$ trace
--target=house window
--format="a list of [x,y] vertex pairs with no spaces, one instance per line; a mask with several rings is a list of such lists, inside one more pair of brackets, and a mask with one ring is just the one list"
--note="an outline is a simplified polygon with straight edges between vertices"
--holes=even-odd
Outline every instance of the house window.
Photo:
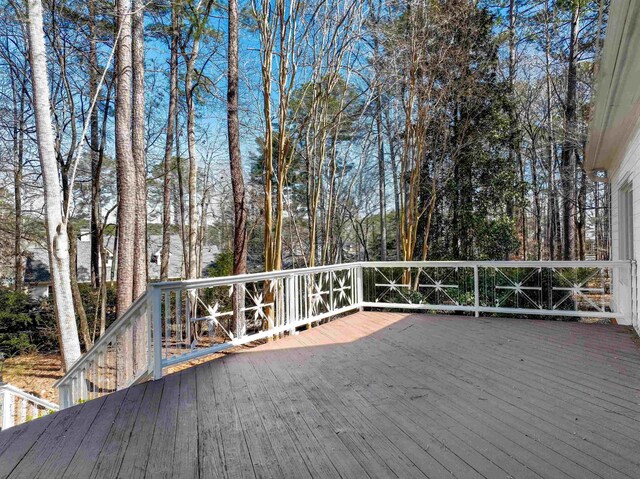
[[633,191],[632,184],[629,180],[620,188],[619,199],[619,222],[620,256],[620,260],[629,260],[634,259],[633,215]]

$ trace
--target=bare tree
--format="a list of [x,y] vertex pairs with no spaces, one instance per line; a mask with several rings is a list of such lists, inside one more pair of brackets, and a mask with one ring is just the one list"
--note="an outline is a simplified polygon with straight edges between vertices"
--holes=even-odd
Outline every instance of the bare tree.
[[[91,281],[94,288],[100,287],[100,258],[103,247],[102,237],[99,233],[101,227],[100,223],[101,215],[100,188],[100,180],[102,168],[102,157],[99,152],[100,146],[99,117],[98,109],[94,108],[91,113],[90,126],[91,182],[91,214],[90,223],[91,245]],[[99,94],[98,89],[99,73],[97,49],[97,35],[96,0],[89,0],[88,6],[89,22],[89,50],[88,67],[90,96],[94,98]]]
[[23,183],[25,130],[26,88],[25,81],[20,79],[15,63],[11,63],[11,78],[13,106],[13,128],[12,141],[14,184],[14,211],[15,221],[14,244],[14,291],[22,291],[24,287],[25,264],[22,245],[23,235]]
[[374,26],[373,37],[373,67],[375,79],[375,106],[377,141],[378,171],[379,177],[378,184],[379,193],[380,235],[380,257],[381,261],[387,261],[387,224],[386,201],[386,183],[385,160],[384,143],[382,95],[382,91],[383,85],[379,74],[381,58],[380,59],[379,30],[382,2],[378,3],[377,9],[371,0],[369,2],[372,13]]
[[563,259],[570,260],[575,258],[576,250],[576,206],[577,196],[575,191],[577,170],[576,132],[576,102],[577,80],[577,61],[579,34],[580,2],[576,0],[572,6],[571,11],[567,82],[566,96],[564,114],[564,138],[562,146],[561,165],[561,175],[563,215],[562,220],[563,246]]
[[116,74],[117,78],[115,108],[115,133],[118,191],[118,210],[117,214],[118,232],[117,259],[117,307],[118,315],[122,315],[133,301],[134,283],[136,223],[136,210],[138,203],[136,190],[137,186],[137,171],[133,153],[131,128],[132,122],[132,106],[131,102],[132,88],[132,17],[131,4],[129,0],[116,0],[116,14],[120,36],[116,50]]
[[[234,211],[234,234],[233,249],[234,255],[233,274],[242,274],[247,272],[247,235],[246,228],[247,210],[245,202],[245,190],[240,147],[240,138],[238,112],[238,5],[237,0],[230,0],[228,10],[228,67],[227,100],[228,141],[231,179],[233,193]],[[243,334],[242,327],[244,323],[240,317],[243,299],[240,288],[236,288],[234,296],[234,317],[236,321],[235,333],[238,337]]]
[[47,65],[43,25],[41,0],[29,0],[28,5],[30,63],[32,76],[33,97],[39,153],[45,192],[46,226],[51,278],[56,316],[58,323],[60,342],[65,368],[69,369],[80,356],[80,351],[69,272],[69,242],[67,234],[67,218],[63,216],[61,190],[59,182],[52,123],[50,113],[50,104]]
[[200,74],[196,70],[196,65],[200,52],[201,43],[207,32],[208,17],[214,2],[209,0],[205,2],[197,2],[191,9],[189,15],[191,22],[186,38],[191,40],[191,47],[189,51],[183,47],[183,55],[186,65],[184,85],[187,111],[187,148],[189,161],[188,182],[188,206],[187,255],[186,274],[187,278],[196,278],[199,273],[199,266],[197,260],[198,217],[197,213],[198,205],[197,196],[198,184],[198,169],[196,145],[196,92],[199,85]]
[[133,300],[146,292],[147,284],[147,201],[146,171],[145,138],[145,100],[144,61],[144,0],[133,0],[134,10],[132,18],[132,74],[133,78],[132,105],[132,146],[133,160],[135,164],[135,181],[136,207],[134,245]]
[[162,228],[162,241],[160,275],[161,280],[165,281],[168,279],[169,259],[171,235],[171,185],[172,157],[176,124],[176,116],[178,97],[178,45],[179,39],[178,10],[177,6],[172,4],[171,9],[170,54],[170,59],[169,66],[170,70],[169,101],[164,155],[163,164],[163,205]]

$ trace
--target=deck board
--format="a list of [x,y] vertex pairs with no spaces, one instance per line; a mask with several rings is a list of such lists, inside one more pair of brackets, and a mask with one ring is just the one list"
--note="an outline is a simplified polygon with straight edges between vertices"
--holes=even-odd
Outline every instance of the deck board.
[[[222,454],[223,463],[221,467],[224,476],[232,478],[246,478],[257,477],[253,459],[253,455],[248,445],[245,434],[241,426],[240,415],[231,391],[228,378],[223,361],[213,361],[208,369],[213,387],[215,401],[212,403],[216,410],[220,427],[220,447]],[[208,428],[211,426],[202,424],[203,428]],[[215,455],[215,450],[210,453]]]
[[181,374],[175,374],[168,377],[165,382],[151,438],[151,444],[146,467],[143,471],[147,477],[168,477],[166,471],[170,471],[173,463],[174,449],[176,445],[176,434],[179,417],[179,412],[181,412],[180,401],[180,387],[182,376]]
[[[180,393],[178,409],[178,427],[176,432],[172,470],[172,477],[196,477],[199,473],[199,461],[193,458],[199,458],[198,454],[197,401],[197,389],[195,369],[188,369],[181,372]],[[155,478],[160,476],[156,474],[147,476]]]
[[[538,425],[537,420],[527,422],[521,417],[525,415],[524,409],[515,414],[507,408],[508,403],[486,394],[471,401],[477,402],[471,410],[477,415],[484,413],[483,417],[487,417],[487,424],[504,428],[504,424],[530,438],[520,439],[520,444],[535,450],[540,457],[566,471],[578,471],[582,477],[599,477],[592,475],[602,471],[599,464],[590,457],[579,450],[572,451],[574,454],[565,454],[568,446],[551,434],[546,434]],[[429,383],[415,382],[415,374],[424,369],[424,363],[409,368],[407,373],[407,362],[402,362],[401,367],[406,370],[400,377],[407,380],[399,385],[405,387],[406,395],[410,395],[415,387],[422,387],[424,391],[441,394],[442,404],[449,398],[472,397],[477,393],[474,388],[465,386],[472,380],[473,376],[468,378],[461,376],[450,378],[445,376],[439,377],[439,381],[434,381],[435,387]],[[391,348],[380,361],[387,362],[394,356]],[[432,378],[437,377],[441,368],[436,368],[427,375]],[[543,446],[531,448],[531,439],[539,442]],[[607,475],[602,477],[611,477],[611,471],[606,470]],[[392,371],[393,376],[398,377],[398,372]],[[440,389],[441,384],[450,386]],[[513,434],[512,430],[504,433]],[[494,414],[497,409],[500,414]],[[592,467],[583,467],[588,464]]]
[[[128,478],[135,478],[144,477],[148,466],[151,452],[151,446],[155,430],[156,422],[163,403],[163,399],[172,396],[171,391],[176,389],[179,379],[179,375],[170,375],[165,380],[151,382],[145,390],[135,419],[135,423],[128,438],[122,459],[120,463],[114,463],[114,467],[110,472],[111,477]],[[169,435],[166,441],[171,441],[170,434],[176,431],[163,431]]]
[[640,349],[626,327],[563,322],[374,312],[360,312],[277,341],[269,342],[70,409],[0,433],[0,478],[65,477],[350,478],[365,477],[468,478],[636,478],[640,469]]
[[87,464],[95,464],[98,459],[106,441],[112,425],[125,400],[128,390],[122,390],[108,396],[105,402],[91,426],[91,434],[84,437],[81,446],[77,448],[73,458],[64,472],[65,477],[72,478],[87,474]]

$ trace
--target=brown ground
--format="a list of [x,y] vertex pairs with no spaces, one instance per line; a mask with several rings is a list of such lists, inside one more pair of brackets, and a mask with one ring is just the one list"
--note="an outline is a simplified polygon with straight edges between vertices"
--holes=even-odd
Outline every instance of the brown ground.
[[61,378],[63,374],[61,363],[61,356],[57,354],[42,354],[34,353],[10,358],[5,361],[3,376],[4,381],[24,390],[29,393],[55,403],[58,403],[57,393],[53,385],[57,379]]
[[[58,404],[57,391],[54,387],[54,383],[63,376],[61,361],[61,356],[57,354],[44,354],[34,353],[7,359],[4,366],[3,377],[4,381],[34,395]],[[165,370],[164,375],[184,370],[191,367],[226,355],[253,347],[256,343],[251,343],[251,345],[233,348],[174,366]]]

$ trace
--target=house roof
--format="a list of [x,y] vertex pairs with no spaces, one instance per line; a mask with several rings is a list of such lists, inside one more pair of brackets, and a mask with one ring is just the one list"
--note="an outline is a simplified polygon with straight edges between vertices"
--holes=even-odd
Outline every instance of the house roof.
[[640,3],[636,0],[612,0],[610,8],[608,25],[597,83],[595,99],[595,112],[589,128],[589,135],[585,159],[585,167],[588,172],[615,169],[622,160],[630,143],[638,133],[640,128],[640,58]]
[[[50,279],[48,252],[45,248],[37,247],[27,248],[28,255],[26,264],[25,283],[48,283]],[[87,240],[78,240],[77,245],[77,271],[78,281],[81,283],[90,281],[91,261],[91,243]],[[183,250],[180,235],[171,235],[170,242],[169,271],[168,278],[183,278]],[[160,275],[160,263],[154,260],[161,250],[162,242],[162,235],[150,235],[148,239],[148,270],[150,279],[158,279]],[[218,258],[219,248],[215,245],[203,245],[201,268],[201,275],[205,275],[206,269]],[[105,247],[109,252],[113,253],[115,245],[115,236],[110,236],[104,237]],[[107,277],[111,274],[111,268],[107,267]]]

